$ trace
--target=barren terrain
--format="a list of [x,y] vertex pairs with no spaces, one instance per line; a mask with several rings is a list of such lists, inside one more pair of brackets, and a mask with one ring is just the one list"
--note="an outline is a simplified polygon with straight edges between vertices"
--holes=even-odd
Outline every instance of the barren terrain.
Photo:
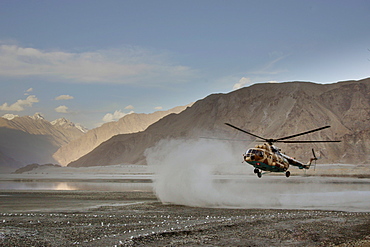
[[245,209],[201,208],[173,205],[165,205],[157,201],[155,195],[150,192],[127,192],[29,191],[14,192],[8,191],[1,191],[0,238],[0,245],[5,246],[156,246],[336,246],[370,246],[370,212],[351,212],[308,210],[262,209]]
[[[234,167],[236,174],[213,174],[205,165],[192,174],[192,166],[177,166],[165,173],[150,174],[143,166],[125,165],[108,167],[76,168],[41,167],[28,173],[0,175],[0,246],[208,246],[370,246],[370,179],[356,175],[360,168],[354,170],[353,166],[321,166],[305,176],[297,174],[298,169],[294,170],[292,177],[287,178],[282,174],[271,175],[267,174],[260,179],[251,173],[245,172],[245,166]],[[351,177],[339,177],[343,172]]]

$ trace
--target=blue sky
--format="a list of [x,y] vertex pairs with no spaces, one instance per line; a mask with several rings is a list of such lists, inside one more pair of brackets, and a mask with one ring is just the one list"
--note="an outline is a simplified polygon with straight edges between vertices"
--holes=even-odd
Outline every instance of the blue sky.
[[370,78],[370,0],[335,0],[315,1],[288,0],[252,1],[185,0],[65,1],[5,1],[0,2],[0,114],[32,115],[39,111],[48,120],[64,117],[89,128],[96,127],[107,121],[115,120],[130,112],[149,113],[191,103],[212,93],[224,93],[259,82],[309,81],[323,83]]

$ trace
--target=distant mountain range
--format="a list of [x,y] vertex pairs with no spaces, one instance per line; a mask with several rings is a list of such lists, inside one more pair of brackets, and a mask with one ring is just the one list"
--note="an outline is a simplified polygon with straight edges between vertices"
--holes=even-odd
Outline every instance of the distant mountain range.
[[53,156],[59,163],[64,166],[73,161],[85,155],[90,152],[99,145],[114,136],[120,134],[133,133],[143,131],[149,126],[167,115],[174,113],[179,113],[191,105],[181,106],[173,108],[167,111],[159,111],[149,114],[138,114],[134,113],[126,115],[117,121],[106,123],[101,126],[91,130],[82,136],[61,147]]
[[50,122],[44,119],[45,118],[41,115],[37,113],[32,116],[26,116],[20,117],[16,115],[7,114],[0,118],[0,168],[17,168],[32,163],[55,163],[55,161],[52,157],[52,154],[57,151],[58,148],[83,135],[86,129],[63,118]]
[[32,116],[25,116],[21,117],[11,114],[6,114],[0,118],[0,170],[14,170],[29,164],[35,163],[39,164],[58,163],[62,165],[66,165],[70,162],[77,159],[91,151],[97,146],[117,134],[138,132],[144,130],[150,125],[168,114],[181,112],[190,105],[176,107],[167,111],[159,111],[149,114],[139,114],[133,113],[127,115],[115,122],[110,122],[89,131],[81,125],[75,124],[64,118],[57,119],[50,122],[44,119],[42,115],[38,113]]
[[217,138],[254,139],[223,124],[227,122],[263,137],[272,138],[282,137],[329,125],[333,126],[329,129],[303,136],[299,140],[341,140],[341,143],[299,144],[284,144],[278,145],[283,151],[303,161],[311,158],[311,147],[321,151],[323,158],[322,163],[337,163],[366,164],[370,163],[370,78],[359,81],[349,81],[330,84],[319,84],[308,82],[265,83],[257,84],[225,94],[214,94],[196,102],[190,107],[178,114],[171,114],[150,125],[145,131],[129,134],[119,134],[102,143],[90,152],[68,165],[76,167],[104,165],[113,165],[125,163],[138,164],[146,164],[144,153],[146,149],[153,146],[162,139],[181,138],[198,138],[205,135],[210,137]]

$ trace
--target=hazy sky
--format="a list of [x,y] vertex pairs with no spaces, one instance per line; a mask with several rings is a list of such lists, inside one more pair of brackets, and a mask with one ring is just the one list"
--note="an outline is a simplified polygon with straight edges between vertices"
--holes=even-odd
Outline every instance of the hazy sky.
[[259,82],[308,81],[325,83],[370,77],[370,1],[366,0],[305,0],[272,0],[268,1],[228,0],[168,0],[70,1],[36,0],[16,1],[2,0],[0,4],[0,116],[10,113],[22,116],[41,112],[49,121],[62,117],[90,128],[96,127],[105,121],[114,120],[130,112],[150,113],[160,109],[166,110],[179,105],[185,105],[213,93],[223,93]]

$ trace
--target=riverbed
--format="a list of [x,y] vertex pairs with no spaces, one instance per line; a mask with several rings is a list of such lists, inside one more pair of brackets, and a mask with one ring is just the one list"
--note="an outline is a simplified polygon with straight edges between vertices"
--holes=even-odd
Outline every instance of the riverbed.
[[216,175],[197,184],[198,191],[189,192],[176,189],[176,184],[169,184],[170,192],[179,192],[163,199],[160,194],[167,190],[158,191],[158,178],[152,174],[95,174],[71,175],[49,174],[45,177],[38,174],[27,174],[3,176],[0,180],[0,246],[7,246],[334,246],[370,246],[370,180],[366,178],[347,177],[297,176],[289,177],[264,175],[262,179],[247,174],[235,175]]

